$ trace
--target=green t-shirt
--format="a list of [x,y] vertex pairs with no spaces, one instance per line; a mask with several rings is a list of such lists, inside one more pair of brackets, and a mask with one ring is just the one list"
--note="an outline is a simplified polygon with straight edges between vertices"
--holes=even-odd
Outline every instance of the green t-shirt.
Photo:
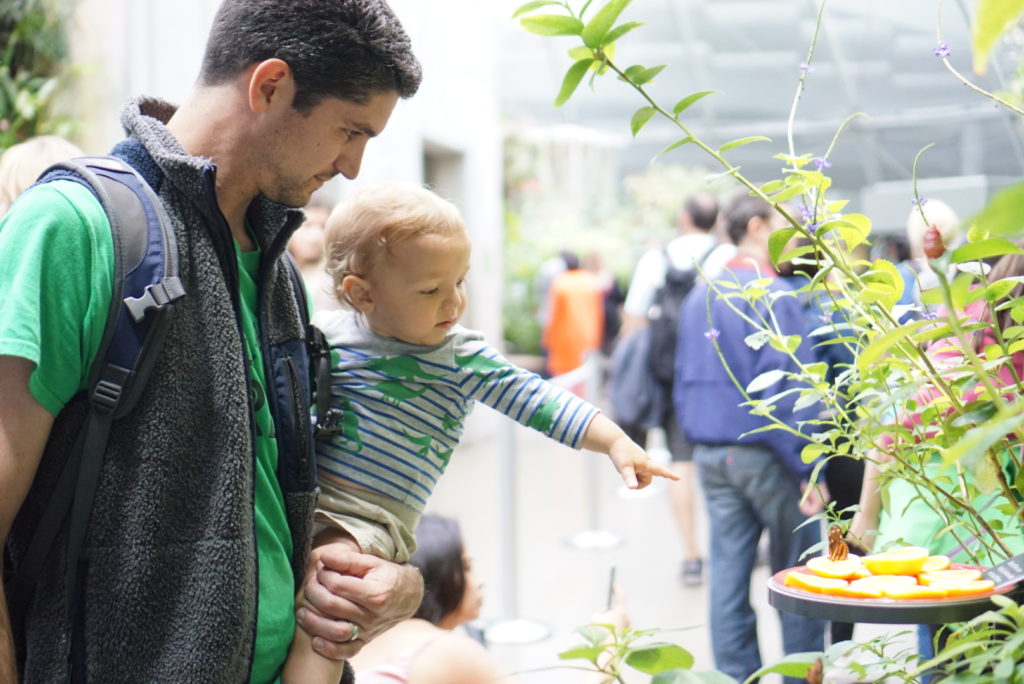
[[[89,190],[73,181],[57,181],[24,193],[0,222],[0,354],[25,358],[37,364],[29,381],[32,395],[54,416],[87,384],[91,363],[101,342],[111,297],[113,270],[113,247],[105,212]],[[292,546],[283,497],[276,474],[278,456],[271,413],[265,400],[263,363],[258,340],[254,275],[259,264],[260,252],[242,253],[236,249],[239,262],[243,331],[250,359],[256,430],[255,515],[259,575],[258,622],[251,681],[276,682],[290,644],[294,627],[294,583],[290,563]]]
[[[947,524],[924,500],[933,496],[926,490],[919,490],[907,480],[899,478],[886,483],[884,491],[884,504],[879,521],[875,549],[882,550],[889,544],[907,544],[927,548],[931,554],[949,555],[954,562],[973,563],[969,549],[981,554],[984,548],[959,525],[955,536]],[[995,524],[999,530],[1017,530],[1016,516],[1004,514],[998,508],[1006,502],[997,491],[979,496],[971,504],[989,524]],[[930,480],[955,482],[956,472],[954,466],[945,466],[938,456],[924,468]],[[1024,535],[1006,535],[1003,540],[1014,555],[1024,551]],[[989,566],[1004,558],[983,556],[980,561]],[[969,483],[974,481],[973,475],[969,471],[965,474]],[[1004,463],[1010,462],[1008,455]]]
[[[292,548],[283,496],[277,476],[278,452],[273,422],[265,391],[266,382],[262,355],[258,340],[256,280],[260,261],[260,251],[244,252],[234,243],[239,265],[239,277],[243,331],[251,369],[251,400],[255,414],[256,448],[255,496],[257,503],[255,514],[259,570],[259,629],[251,676],[253,682],[275,681],[286,657],[294,630],[294,580],[290,562]],[[288,591],[279,591],[279,587],[286,587]]]

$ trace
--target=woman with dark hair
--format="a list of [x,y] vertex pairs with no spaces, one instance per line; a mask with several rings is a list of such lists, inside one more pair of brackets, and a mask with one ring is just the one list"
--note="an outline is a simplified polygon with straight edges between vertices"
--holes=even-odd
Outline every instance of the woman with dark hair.
[[[356,684],[483,684],[498,681],[511,681],[498,667],[492,656],[480,642],[453,629],[478,618],[483,599],[482,583],[474,576],[470,557],[464,548],[459,525],[454,520],[428,514],[420,519],[415,533],[417,549],[409,561],[423,573],[424,595],[420,607],[413,617],[399,623],[370,642],[350,662],[356,672]],[[621,608],[614,608],[593,618],[594,622],[624,627],[629,623]],[[593,674],[583,681],[595,683],[606,681],[603,675]]]

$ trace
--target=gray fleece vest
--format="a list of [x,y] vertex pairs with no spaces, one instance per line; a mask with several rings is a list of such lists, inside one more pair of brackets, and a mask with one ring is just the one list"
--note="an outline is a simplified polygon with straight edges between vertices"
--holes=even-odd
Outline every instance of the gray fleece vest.
[[[129,101],[121,118],[129,138],[113,151],[137,168],[156,190],[174,223],[186,296],[180,305],[138,408],[113,426],[78,573],[80,599],[69,609],[64,598],[64,531],[25,616],[13,616],[20,666],[26,683],[47,683],[71,680],[104,683],[181,682],[244,682],[251,666],[257,614],[257,560],[254,525],[254,443],[247,364],[238,311],[237,267],[229,231],[215,201],[213,163],[188,155],[164,125],[174,108],[156,100]],[[301,220],[301,213],[259,198],[250,207],[248,219],[265,257],[259,278],[262,345],[266,365],[267,391],[278,433],[279,477],[286,499],[294,547],[293,565],[298,581],[304,572],[316,495],[310,433],[308,360],[293,282],[281,259],[287,237]],[[58,418],[33,487],[13,527],[8,544],[9,561],[16,563],[34,529],[83,411],[83,402],[75,399]]]

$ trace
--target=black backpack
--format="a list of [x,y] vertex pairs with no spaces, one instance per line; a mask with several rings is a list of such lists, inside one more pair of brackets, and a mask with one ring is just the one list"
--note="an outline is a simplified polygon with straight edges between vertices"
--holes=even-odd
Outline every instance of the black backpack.
[[43,172],[38,183],[69,179],[87,187],[97,198],[109,220],[114,250],[113,294],[102,340],[93,363],[88,385],[89,407],[74,445],[32,539],[15,571],[6,580],[9,597],[15,597],[12,617],[22,612],[42,571],[64,520],[70,515],[67,587],[72,588],[111,425],[135,406],[161,348],[177,300],[186,295],[178,275],[178,254],[174,235],[162,205],[148,184],[132,167],[116,157],[84,157],[56,164]]
[[648,354],[648,366],[652,375],[663,385],[671,386],[673,380],[680,309],[687,295],[693,288],[699,276],[697,265],[702,265],[718,244],[712,244],[695,262],[692,267],[685,269],[675,267],[666,249],[661,249],[665,267],[664,283],[656,292],[648,315],[650,330],[650,344]]

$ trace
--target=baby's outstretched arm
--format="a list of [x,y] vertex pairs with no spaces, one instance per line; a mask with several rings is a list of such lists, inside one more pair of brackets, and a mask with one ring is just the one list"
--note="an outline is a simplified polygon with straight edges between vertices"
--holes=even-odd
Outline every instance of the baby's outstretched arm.
[[606,453],[610,458],[623,479],[627,487],[640,490],[650,484],[654,476],[659,476],[674,480],[679,480],[679,476],[654,463],[643,449],[627,436],[621,428],[603,414],[598,413],[590,423],[584,435],[581,446],[585,449]]

